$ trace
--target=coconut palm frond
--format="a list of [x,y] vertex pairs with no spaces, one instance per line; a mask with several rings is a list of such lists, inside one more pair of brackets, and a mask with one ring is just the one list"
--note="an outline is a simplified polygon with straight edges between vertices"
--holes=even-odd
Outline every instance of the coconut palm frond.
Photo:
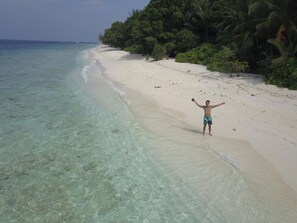
[[236,34],[238,35],[234,35],[232,39],[234,42],[243,42],[244,36],[244,34]]
[[265,22],[266,26],[269,27],[274,26],[275,24],[280,22],[280,17],[278,12],[274,11],[270,13],[267,18]]
[[232,31],[232,32],[234,35],[241,32],[241,30],[242,30],[240,25],[236,26],[235,27]]
[[224,31],[230,31],[232,29],[232,25],[231,24],[227,26],[224,28]]
[[284,45],[280,42],[275,39],[268,39],[267,42],[271,44],[277,48],[281,56],[282,55],[286,52],[286,49]]
[[250,34],[249,32],[245,34],[243,40],[243,42],[249,42],[251,39],[251,32]]
[[271,11],[275,10],[279,10],[279,7],[277,5],[273,4],[273,1],[269,0],[263,0],[260,2],[263,2],[267,8]]
[[250,4],[248,8],[248,15],[252,15],[258,11],[261,7],[263,3],[261,2],[263,1],[255,1],[255,2]]
[[267,27],[266,23],[261,23],[256,26],[256,30],[259,32],[260,31],[268,29],[267,28]]
[[253,18],[255,19],[251,19],[247,22],[257,24],[264,23],[266,20],[266,18]]

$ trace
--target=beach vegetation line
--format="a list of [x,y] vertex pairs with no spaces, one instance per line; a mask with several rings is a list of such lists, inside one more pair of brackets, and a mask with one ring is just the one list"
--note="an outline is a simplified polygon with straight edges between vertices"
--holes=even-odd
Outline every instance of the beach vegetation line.
[[100,34],[99,38],[102,43],[128,51],[133,54],[140,54],[152,56],[156,60],[168,57],[175,58],[177,62],[186,62],[206,65],[211,70],[229,73],[250,72],[265,75],[267,83],[273,84],[291,89],[297,89],[297,19],[295,15],[297,10],[297,0],[291,0],[169,0],[151,0],[143,10],[133,10],[124,22],[114,22],[111,27],[105,30],[104,34]]

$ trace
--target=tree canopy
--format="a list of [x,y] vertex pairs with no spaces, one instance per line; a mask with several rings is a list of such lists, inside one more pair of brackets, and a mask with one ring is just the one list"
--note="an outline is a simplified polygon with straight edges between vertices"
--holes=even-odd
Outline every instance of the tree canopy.
[[[125,22],[114,22],[110,28],[105,30],[104,34],[99,36],[102,43],[134,53],[149,55],[158,60],[168,56],[175,58],[180,62],[201,63],[207,65],[209,69],[225,72],[251,72],[263,74],[267,77],[267,82],[297,90],[297,19],[296,15],[297,9],[297,0],[171,0],[152,0],[143,10],[133,10]],[[205,57],[205,52],[212,52],[207,59],[200,59]]]

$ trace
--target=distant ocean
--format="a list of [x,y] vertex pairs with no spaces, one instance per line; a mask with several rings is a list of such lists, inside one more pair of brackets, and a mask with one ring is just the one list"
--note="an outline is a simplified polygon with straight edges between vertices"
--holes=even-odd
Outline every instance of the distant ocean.
[[[247,185],[244,176],[237,172],[230,177],[230,172],[222,173],[222,169],[217,167],[225,163],[209,163],[197,160],[208,175],[203,176],[197,171],[197,180],[201,179],[203,187],[194,191],[166,165],[156,160],[155,146],[151,139],[159,137],[152,135],[139,123],[122,98],[120,93],[104,80],[98,85],[99,92],[98,101],[91,97],[86,89],[87,73],[97,65],[89,58],[88,50],[98,45],[92,44],[26,41],[10,41],[0,40],[0,222],[6,223],[13,222],[140,222],[148,223],[153,222],[219,222],[296,222],[296,213],[285,204],[275,204],[266,200],[261,200],[261,191],[253,191],[253,185]],[[164,142],[164,146],[177,146],[172,143]],[[201,155],[206,154],[207,150],[201,150]]]

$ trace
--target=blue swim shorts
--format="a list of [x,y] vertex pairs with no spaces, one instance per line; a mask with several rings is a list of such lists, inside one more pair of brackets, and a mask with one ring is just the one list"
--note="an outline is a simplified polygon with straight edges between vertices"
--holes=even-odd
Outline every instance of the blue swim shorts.
[[204,116],[203,123],[205,126],[207,124],[212,125],[212,120],[211,116]]

